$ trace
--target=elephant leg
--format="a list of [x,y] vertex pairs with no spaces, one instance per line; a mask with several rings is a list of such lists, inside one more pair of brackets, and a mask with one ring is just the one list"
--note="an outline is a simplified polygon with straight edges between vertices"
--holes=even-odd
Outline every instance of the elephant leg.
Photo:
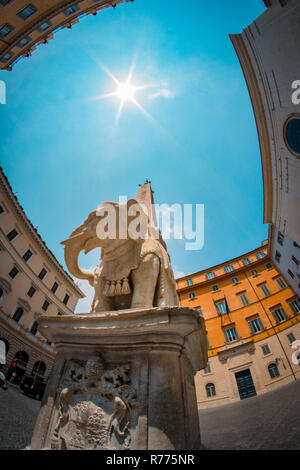
[[149,253],[142,259],[138,268],[132,271],[133,295],[131,304],[131,308],[142,308],[153,307],[153,301],[158,278],[160,269],[160,260],[155,254]]
[[96,278],[94,286],[95,292],[95,293],[92,305],[92,307],[91,311],[94,313],[99,312],[108,311],[112,310],[112,307],[111,298],[108,297],[104,295],[104,290],[105,284],[102,280]]

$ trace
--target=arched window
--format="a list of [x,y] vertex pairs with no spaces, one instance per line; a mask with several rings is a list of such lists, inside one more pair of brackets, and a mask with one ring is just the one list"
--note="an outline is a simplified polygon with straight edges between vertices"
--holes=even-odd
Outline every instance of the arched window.
[[37,321],[35,321],[32,326],[30,332],[31,333],[34,335],[36,335],[38,329],[38,325]]
[[0,364],[5,364],[6,362],[7,354],[9,350],[9,344],[7,340],[2,338],[0,338]]
[[206,386],[206,391],[207,397],[211,397],[216,395],[215,385],[212,383],[208,383]]
[[8,372],[8,378],[12,380],[13,382],[14,383],[19,385],[25,373],[29,359],[29,357],[27,353],[23,351],[18,351],[20,352],[17,352],[12,362]]
[[273,363],[269,365],[268,368],[271,379],[272,378],[278,377],[280,375],[279,372],[277,365],[274,363]]
[[19,322],[24,312],[24,310],[20,307],[18,307],[14,314],[12,318],[17,322]]
[[37,361],[34,365],[32,371],[32,376],[37,377],[35,376],[42,378],[45,376],[46,368],[46,364],[42,361]]

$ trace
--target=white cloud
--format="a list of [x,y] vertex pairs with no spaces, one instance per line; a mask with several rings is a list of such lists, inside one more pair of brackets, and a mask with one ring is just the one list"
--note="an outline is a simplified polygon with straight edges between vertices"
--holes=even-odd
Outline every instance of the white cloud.
[[185,273],[181,271],[174,270],[174,275],[175,279],[178,279],[182,277],[186,276],[186,273]]
[[91,310],[91,306],[94,296],[94,289],[89,283],[87,280],[81,280],[78,284],[78,286],[83,292],[86,296],[84,299],[80,299],[77,304],[75,311],[75,313],[89,313]]
[[153,93],[148,96],[148,99],[152,100],[160,97],[168,99],[172,98],[176,95],[175,92],[167,88],[162,88]]

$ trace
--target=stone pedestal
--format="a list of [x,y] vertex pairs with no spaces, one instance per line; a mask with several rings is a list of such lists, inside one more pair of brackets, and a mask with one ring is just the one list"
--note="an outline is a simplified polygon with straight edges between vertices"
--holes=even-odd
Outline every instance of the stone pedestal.
[[200,434],[194,380],[195,373],[207,365],[207,351],[204,321],[198,310],[184,307],[159,308],[122,310],[95,314],[85,314],[70,316],[40,317],[39,328],[42,334],[55,344],[58,353],[37,420],[30,449],[97,449],[168,450],[201,449]]

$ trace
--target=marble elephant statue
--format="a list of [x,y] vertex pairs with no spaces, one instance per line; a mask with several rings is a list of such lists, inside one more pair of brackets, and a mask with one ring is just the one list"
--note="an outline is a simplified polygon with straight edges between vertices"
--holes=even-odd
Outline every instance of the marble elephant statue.
[[[132,308],[143,308],[173,306],[178,305],[178,297],[176,291],[176,285],[165,243],[158,229],[159,236],[153,238],[151,235],[153,226],[147,213],[135,199],[131,199],[123,204],[108,201],[102,204],[88,216],[84,223],[71,233],[70,237],[61,243],[65,246],[65,261],[70,272],[79,279],[87,279],[94,288],[95,293],[91,312],[109,311]],[[82,250],[86,254],[97,247],[101,247],[101,262],[93,272],[81,269],[78,264],[78,256]],[[107,214],[107,207],[112,208],[116,215],[115,219],[114,236],[108,235],[99,237],[99,222],[103,223]],[[137,207],[146,220],[146,229],[140,233],[140,238],[133,236],[130,227],[131,222],[137,226],[136,211],[131,215],[130,209]],[[119,216],[122,209],[122,217]]]

